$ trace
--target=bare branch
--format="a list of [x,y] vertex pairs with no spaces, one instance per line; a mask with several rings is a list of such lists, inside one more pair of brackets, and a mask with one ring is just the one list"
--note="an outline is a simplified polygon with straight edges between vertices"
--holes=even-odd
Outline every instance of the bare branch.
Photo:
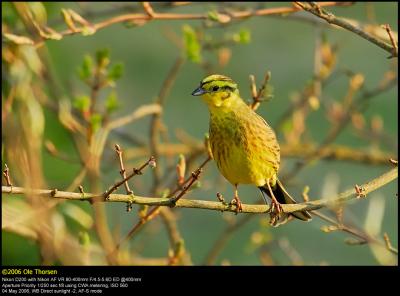
[[268,83],[271,77],[271,72],[269,71],[265,74],[264,79],[264,80],[259,90],[257,92],[256,86],[255,79],[254,75],[250,75],[251,89],[251,90],[253,101],[250,105],[250,107],[254,110],[256,110],[259,106],[261,102],[263,97]]
[[[115,16],[95,24],[90,27],[93,33],[117,23],[134,22],[140,22],[144,23],[153,20],[207,20],[209,17],[207,13],[203,14],[190,14],[168,13],[154,13],[147,1],[144,7],[147,12],[143,14],[139,13],[135,13]],[[229,18],[239,20],[251,17],[274,15],[279,15],[293,13],[301,9],[292,5],[291,7],[281,7],[252,10],[230,12]],[[82,27],[78,27],[70,28],[61,32],[57,32],[58,36],[62,37],[79,33],[84,33],[88,28],[84,26]],[[320,7],[331,6],[340,6],[351,5],[353,2],[318,2]],[[34,45],[39,48],[48,38],[43,38]]]
[[[157,206],[165,206],[181,208],[197,208],[210,210],[236,212],[235,207],[229,204],[225,205],[220,202],[209,201],[205,200],[198,200],[178,199],[179,194],[175,199],[167,198],[146,197],[118,194],[109,194],[107,199],[104,198],[105,194],[99,194],[87,193],[83,196],[79,193],[49,190],[35,189],[30,189],[19,187],[2,186],[2,192],[10,194],[32,194],[54,198],[74,200],[90,200],[96,198],[103,197],[103,201],[112,202],[130,202],[134,204]],[[298,211],[312,211],[326,207],[337,206],[337,205],[357,198],[357,194],[353,187],[334,197],[330,198],[295,204],[282,204],[282,208],[285,213],[290,213]],[[388,172],[364,184],[360,185],[363,189],[365,195],[376,190],[392,181],[396,179],[398,175],[398,169],[394,168]],[[267,213],[271,208],[267,205],[256,205],[242,204],[243,210],[241,213]],[[124,183],[125,179],[113,186],[108,192],[113,192],[116,188]],[[132,177],[130,174],[127,178]]]
[[[125,170],[123,161],[122,156],[122,151],[119,145],[117,144],[115,144],[115,150],[119,161],[120,167],[120,174],[124,180],[125,178],[126,180],[126,170]],[[128,195],[133,193],[133,192],[129,187],[128,181],[127,180],[124,184],[126,190],[126,194]]]
[[364,31],[359,28],[354,26],[348,22],[342,19],[337,17],[332,13],[322,9],[320,4],[307,5],[300,2],[293,2],[298,6],[302,8],[302,9],[311,13],[318,17],[322,18],[330,24],[336,25],[354,33],[371,42],[380,47],[393,55],[390,57],[397,57],[397,51],[395,47],[388,44],[376,38],[370,34]]
[[385,23],[384,28],[387,32],[391,42],[393,48],[393,52],[391,57],[397,57],[398,55],[398,46],[393,36],[392,31],[389,25],[390,24],[386,24]]
[[[132,173],[120,181],[115,184],[103,194],[103,197],[107,200],[109,200],[112,193],[113,192],[119,188],[119,186],[120,186],[133,177],[137,175],[143,174],[142,173],[143,169],[150,165],[152,167],[156,166],[155,165],[155,160],[153,156],[151,157],[150,157],[148,161],[142,165],[139,169],[133,169]],[[132,203],[133,203],[130,198],[125,202]]]
[[[295,145],[290,145],[286,143],[280,145],[282,158],[306,158],[316,154],[318,152],[321,159],[356,162],[357,163],[381,165],[388,164],[388,160],[396,158],[394,154],[380,151],[379,150],[375,151],[365,151],[341,145],[330,145],[319,150],[316,144],[308,142],[303,142]],[[203,152],[205,149],[203,144],[199,140],[198,144],[194,143],[189,145],[181,143],[162,143],[158,148],[159,156],[167,156],[185,154],[192,152]],[[129,148],[125,150],[126,159],[145,157],[148,153],[149,149],[146,147],[140,147],[136,148]]]
[[[184,63],[184,60],[180,55],[175,61],[165,79],[162,86],[158,96],[155,102],[162,108],[167,97],[174,83],[181,68]],[[161,117],[161,113],[156,113],[151,117],[150,130],[150,136],[149,134],[150,142],[150,150],[152,155],[157,159],[159,158],[158,148],[160,144],[159,141],[159,134],[162,124]],[[152,191],[154,194],[157,190],[161,179],[160,169],[156,168],[153,172],[153,186]]]
[[129,115],[122,117],[110,122],[106,127],[110,130],[115,129],[135,121],[141,118],[151,114],[158,114],[162,112],[162,107],[158,104],[148,104],[150,105],[145,105],[141,106]]
[[385,232],[383,236],[384,238],[385,244],[387,249],[392,252],[396,254],[398,253],[398,250],[392,246],[391,241],[390,243],[390,239],[387,233]]
[[4,165],[5,169],[3,171],[3,175],[6,181],[6,185],[11,187],[12,185],[9,173],[9,169],[7,165],[7,164]]
[[150,3],[151,2],[142,2],[143,7],[149,17],[154,18],[154,17],[156,14],[153,9]]

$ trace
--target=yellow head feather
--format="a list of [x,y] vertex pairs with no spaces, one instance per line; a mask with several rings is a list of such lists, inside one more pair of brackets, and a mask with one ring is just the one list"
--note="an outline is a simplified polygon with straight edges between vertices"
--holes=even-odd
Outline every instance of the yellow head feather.
[[226,107],[224,108],[229,108],[237,103],[242,101],[239,95],[239,91],[235,82],[230,78],[226,76],[222,75],[215,74],[206,77],[200,82],[200,86],[195,90],[193,91],[192,95],[197,96],[201,95],[204,100],[210,108],[210,111],[215,108]]

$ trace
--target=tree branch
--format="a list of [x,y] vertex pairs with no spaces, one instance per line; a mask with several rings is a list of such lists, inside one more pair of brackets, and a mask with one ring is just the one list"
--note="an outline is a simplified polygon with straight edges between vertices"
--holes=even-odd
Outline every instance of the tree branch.
[[132,112],[131,114],[121,117],[110,122],[108,124],[106,127],[110,130],[112,130],[123,126],[127,124],[135,121],[145,116],[152,114],[158,114],[162,112],[162,107],[158,104],[147,104],[149,105],[144,105],[139,107]]
[[[180,56],[177,57],[175,61],[168,73],[164,81],[158,96],[155,102],[162,108],[168,95],[172,88],[173,84],[174,84],[178,74],[184,63],[184,59]],[[155,113],[151,118],[149,139],[150,141],[150,150],[152,155],[158,160],[159,155],[158,150],[158,146],[160,146],[159,134],[161,130],[162,126],[161,113]],[[153,181],[152,194],[156,193],[158,189],[161,178],[161,174],[160,167],[158,167],[153,170]]]
[[[62,199],[89,201],[95,198],[102,198],[102,202],[120,202],[144,205],[159,206],[165,206],[181,208],[195,208],[220,211],[227,211],[236,213],[236,209],[235,205],[224,204],[220,202],[209,201],[205,200],[197,200],[162,198],[137,196],[118,194],[110,194],[106,200],[104,194],[82,193],[67,192],[55,190],[30,189],[19,187],[2,186],[2,193],[15,194],[33,194],[39,196]],[[283,204],[282,206],[284,213],[289,213],[299,211],[311,211],[326,207],[328,207],[349,201],[360,198],[354,187],[341,193],[335,197],[296,204]],[[398,168],[396,167],[388,172],[358,187],[361,188],[364,195],[374,191],[392,181],[396,179],[398,175]],[[267,205],[258,205],[242,204],[242,213],[267,213],[271,208]]]
[[[380,165],[388,164],[388,159],[397,157],[392,153],[388,153],[381,151],[363,151],[342,145],[330,145],[319,150],[317,144],[309,142],[302,142],[293,146],[285,143],[280,146],[282,158],[306,158],[319,152],[320,159],[324,159],[342,161],[349,161],[359,163]],[[190,144],[180,143],[163,143],[158,147],[160,156],[170,156],[182,154],[187,154],[191,152],[201,152],[205,151],[204,144],[200,141],[197,143]],[[126,149],[125,154],[127,160],[135,158],[147,157],[149,150],[145,145],[144,147],[130,148]]]
[[333,24],[343,28],[354,33],[371,42],[380,47],[391,54],[390,58],[398,56],[397,50],[392,44],[392,46],[376,38],[370,34],[342,19],[337,17],[330,12],[326,11],[322,9],[320,4],[316,3],[310,5],[306,5],[300,2],[293,2],[304,10],[309,12],[320,18],[324,19],[326,21],[330,24]]
[[[116,16],[94,24],[90,25],[90,34],[92,34],[99,30],[118,23],[133,22],[138,22],[145,23],[152,20],[205,20],[209,19],[209,15],[207,13],[201,14],[160,13],[155,13],[152,9],[150,14],[146,8],[146,13],[134,13]],[[291,13],[301,10],[301,8],[294,6],[289,7],[281,7],[261,9],[256,10],[236,11],[230,12],[229,15],[230,19],[240,20],[256,16],[279,15]],[[68,29],[60,32],[56,32],[60,39],[65,36],[82,33],[83,34],[87,34],[88,26],[82,26]],[[353,2],[317,2],[319,6],[323,7],[326,6],[340,6],[351,5]],[[36,48],[43,45],[43,44],[48,38],[41,36],[43,38],[35,43]],[[148,8],[148,4],[144,6]]]

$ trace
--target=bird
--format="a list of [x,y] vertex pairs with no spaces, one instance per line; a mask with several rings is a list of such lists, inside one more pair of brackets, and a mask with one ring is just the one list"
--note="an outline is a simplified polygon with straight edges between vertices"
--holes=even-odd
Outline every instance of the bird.
[[229,77],[218,74],[214,74],[206,77],[201,81],[199,86],[192,92],[192,96],[201,96],[208,107],[210,116],[209,127],[209,140],[212,156],[220,172],[234,187],[234,197],[231,203],[236,205],[236,213],[242,211],[242,203],[239,197],[238,190],[239,184],[253,184],[259,188],[266,204],[268,204],[267,196],[271,199],[270,216],[270,225],[277,226],[285,223],[293,217],[305,221],[311,220],[311,215],[306,211],[298,211],[291,213],[284,213],[281,204],[296,204],[295,200],[287,191],[278,178],[278,172],[280,164],[280,148],[274,131],[263,118],[244,102],[240,95],[237,83]]

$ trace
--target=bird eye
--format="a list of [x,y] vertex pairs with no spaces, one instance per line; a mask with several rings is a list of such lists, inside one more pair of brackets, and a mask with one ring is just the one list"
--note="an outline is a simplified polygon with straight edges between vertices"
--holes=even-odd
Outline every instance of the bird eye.
[[214,91],[218,91],[219,87],[218,86],[214,86],[212,90]]

